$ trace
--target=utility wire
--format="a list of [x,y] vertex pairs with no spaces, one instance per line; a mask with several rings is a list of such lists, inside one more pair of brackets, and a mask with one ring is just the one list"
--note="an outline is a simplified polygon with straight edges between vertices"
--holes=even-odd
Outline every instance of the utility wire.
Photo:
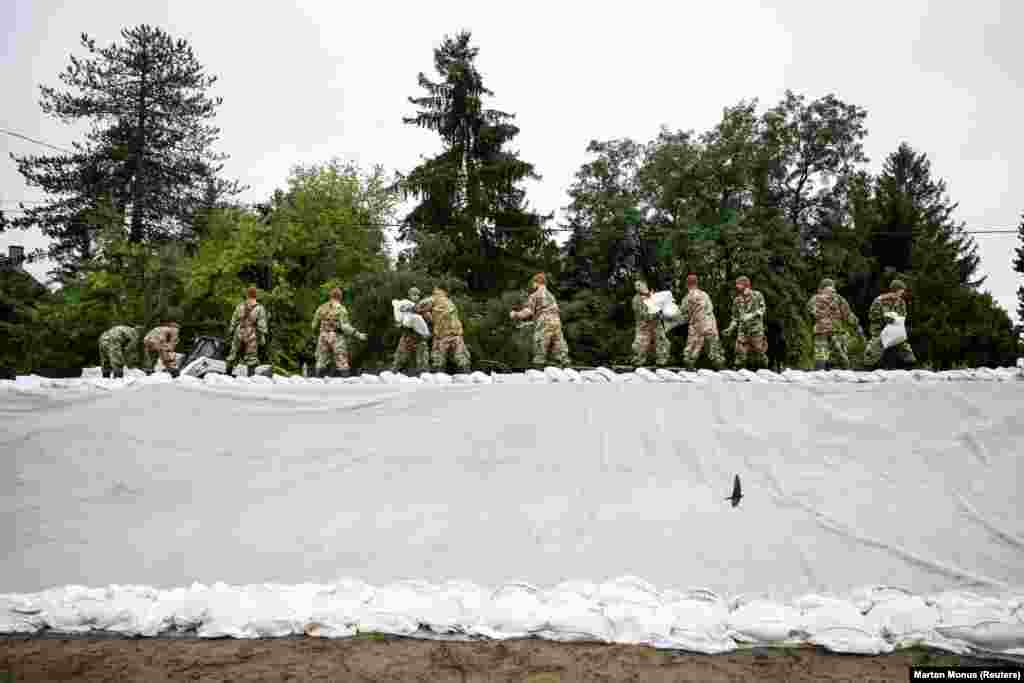
[[76,152],[42,141],[11,131],[4,129],[0,129],[0,133],[2,133],[53,149],[71,154],[75,154]]

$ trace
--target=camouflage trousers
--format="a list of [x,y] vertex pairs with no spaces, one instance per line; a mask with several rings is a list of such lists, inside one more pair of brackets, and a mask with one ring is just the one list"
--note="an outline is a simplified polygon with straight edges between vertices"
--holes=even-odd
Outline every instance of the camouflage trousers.
[[101,368],[105,371],[111,370],[123,372],[126,362],[126,356],[129,355],[126,351],[116,339],[112,339],[101,336],[99,340],[99,351]]
[[568,349],[560,321],[549,321],[535,322],[533,336],[533,365],[538,366],[544,366],[549,356],[558,366],[564,367],[569,365]]
[[[870,339],[865,349],[864,356],[864,364],[869,367],[876,367],[881,360],[883,353],[887,350],[883,348],[880,336]],[[916,363],[916,357],[908,342],[903,342],[888,349],[891,353],[896,353],[903,363],[910,364]]]
[[470,356],[462,335],[444,337],[434,337],[431,352],[431,365],[435,372],[443,372],[446,366],[448,358],[450,355],[460,371],[468,371],[470,366]]
[[653,352],[658,366],[664,366],[668,364],[670,353],[670,342],[662,326],[658,325],[653,332],[644,329],[637,331],[632,347],[633,353],[632,364],[639,367],[645,365],[649,356]]
[[717,332],[709,332],[701,333],[694,331],[689,334],[684,352],[684,365],[692,370],[700,356],[703,349],[707,350],[707,355],[716,369],[723,367],[725,363],[724,355]]
[[162,362],[165,369],[173,369],[177,367],[177,358],[174,347],[167,343],[161,343],[154,345],[148,343],[144,343],[145,368],[152,369],[155,365],[154,355]]
[[344,336],[335,331],[325,331],[320,333],[316,348],[316,367],[318,371],[333,366],[340,370],[350,370],[349,354],[346,341]]
[[747,366],[748,362],[748,356],[752,356],[751,360],[755,366],[767,368],[769,364],[767,353],[767,338],[764,334],[755,336],[749,335],[738,335],[735,346],[734,367],[739,368]]
[[397,372],[406,366],[412,358],[413,361],[412,370],[425,371],[429,365],[429,353],[426,339],[409,329],[401,334],[394,356],[392,371]]
[[258,352],[259,346],[258,341],[254,339],[247,343],[246,341],[241,339],[239,334],[235,334],[232,339],[229,353],[226,359],[227,365],[235,365],[240,355],[242,358],[242,363],[248,366],[259,364]]
[[836,332],[829,334],[814,334],[814,358],[816,362],[830,362],[835,367],[846,370],[849,366],[849,359],[846,335],[840,332]]

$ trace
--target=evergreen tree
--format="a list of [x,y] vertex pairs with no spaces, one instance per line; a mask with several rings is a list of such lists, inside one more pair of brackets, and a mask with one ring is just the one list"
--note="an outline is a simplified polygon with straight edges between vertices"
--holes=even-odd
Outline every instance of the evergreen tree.
[[540,180],[532,165],[519,159],[518,154],[506,148],[520,132],[512,122],[513,115],[484,107],[484,98],[494,94],[485,87],[475,62],[479,49],[470,45],[471,34],[463,31],[453,38],[446,36],[441,46],[434,50],[434,66],[441,80],[433,81],[420,72],[419,84],[428,94],[408,100],[418,108],[417,114],[402,121],[437,133],[443,141],[443,151],[434,157],[427,159],[397,183],[406,197],[415,197],[419,202],[405,219],[400,238],[412,240],[418,247],[404,262],[434,273],[449,273],[466,280],[472,291],[491,292],[522,285],[531,272],[551,264],[553,252],[543,225],[547,218],[527,209],[523,180]]
[[13,157],[29,186],[37,187],[57,199],[26,210],[25,215],[12,222],[19,228],[37,226],[55,241],[52,255],[63,265],[65,277],[75,272],[78,262],[91,257],[99,226],[85,217],[106,205],[112,206],[133,245],[192,235],[191,226],[197,211],[210,204],[210,199],[238,194],[240,186],[217,178],[225,157],[211,151],[220,131],[208,124],[222,100],[206,95],[216,78],[207,75],[185,40],[175,40],[160,29],[143,25],[120,32],[125,43],[98,49],[94,40],[83,33],[81,43],[88,53],[88,58],[71,57],[71,65],[59,76],[67,91],[41,86],[43,112],[70,124],[84,120],[94,124],[84,143],[75,143],[73,153],[51,156]]
[[[1024,214],[1022,214],[1021,222],[1018,227],[1018,236],[1021,244],[1015,249],[1015,257],[1013,261],[1013,269],[1024,278]],[[1017,314],[1021,325],[1024,325],[1024,285],[1017,288],[1018,306]]]

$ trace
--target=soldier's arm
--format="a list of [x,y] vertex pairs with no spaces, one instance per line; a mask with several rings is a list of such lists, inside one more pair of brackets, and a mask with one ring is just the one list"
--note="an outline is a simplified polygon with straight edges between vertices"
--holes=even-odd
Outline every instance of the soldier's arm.
[[312,330],[315,334],[317,332],[320,326],[321,320],[321,309],[318,307],[315,312],[313,317],[312,324]]
[[349,323],[349,316],[347,310],[342,306],[338,316],[338,328],[344,333],[348,335],[353,336],[358,334],[357,330]]
[[681,323],[685,324],[689,322],[690,312],[691,298],[689,294],[686,294],[679,305],[680,313],[681,313],[680,318]]
[[517,319],[522,320],[528,320],[535,317],[541,301],[541,300],[537,292],[528,297],[525,307],[520,310],[517,314]]
[[430,321],[430,309],[432,305],[432,297],[426,297],[417,303],[414,308],[415,312],[423,316],[428,321]]
[[647,321],[655,319],[655,315],[650,313],[643,298],[634,298],[634,312],[638,319],[642,321]]
[[234,311],[228,327],[228,336],[231,336],[237,328],[240,320],[240,314],[239,309],[237,306]]
[[816,310],[815,301],[817,295],[812,295],[807,304],[806,309],[809,315],[816,318]]
[[766,305],[764,297],[762,293],[758,292],[754,302],[755,304],[752,313],[752,318],[764,318],[766,315]]

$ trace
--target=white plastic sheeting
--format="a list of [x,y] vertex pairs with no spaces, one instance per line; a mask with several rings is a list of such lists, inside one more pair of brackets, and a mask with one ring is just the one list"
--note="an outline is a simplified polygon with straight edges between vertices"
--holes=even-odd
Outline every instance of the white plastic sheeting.
[[[837,651],[878,652],[920,643],[956,650],[981,649],[1024,654],[1024,510],[1019,495],[1024,386],[1018,369],[892,372],[612,372],[606,368],[577,373],[552,368],[515,375],[393,375],[336,379],[147,376],[131,369],[124,380],[102,380],[96,368],[71,381],[26,377],[0,384],[0,590],[20,592],[0,596],[0,632],[105,630],[148,635],[172,628],[210,636],[261,637],[300,632],[337,638],[363,630],[504,638],[529,634],[561,640],[591,639],[722,653],[744,643],[813,642]],[[746,495],[736,510],[723,500],[738,472]],[[649,577],[593,584],[565,579],[635,574]],[[851,590],[872,581],[907,587]],[[465,575],[497,590],[447,579]],[[355,576],[384,585],[378,588],[336,576]],[[215,579],[233,583],[169,588]]]

